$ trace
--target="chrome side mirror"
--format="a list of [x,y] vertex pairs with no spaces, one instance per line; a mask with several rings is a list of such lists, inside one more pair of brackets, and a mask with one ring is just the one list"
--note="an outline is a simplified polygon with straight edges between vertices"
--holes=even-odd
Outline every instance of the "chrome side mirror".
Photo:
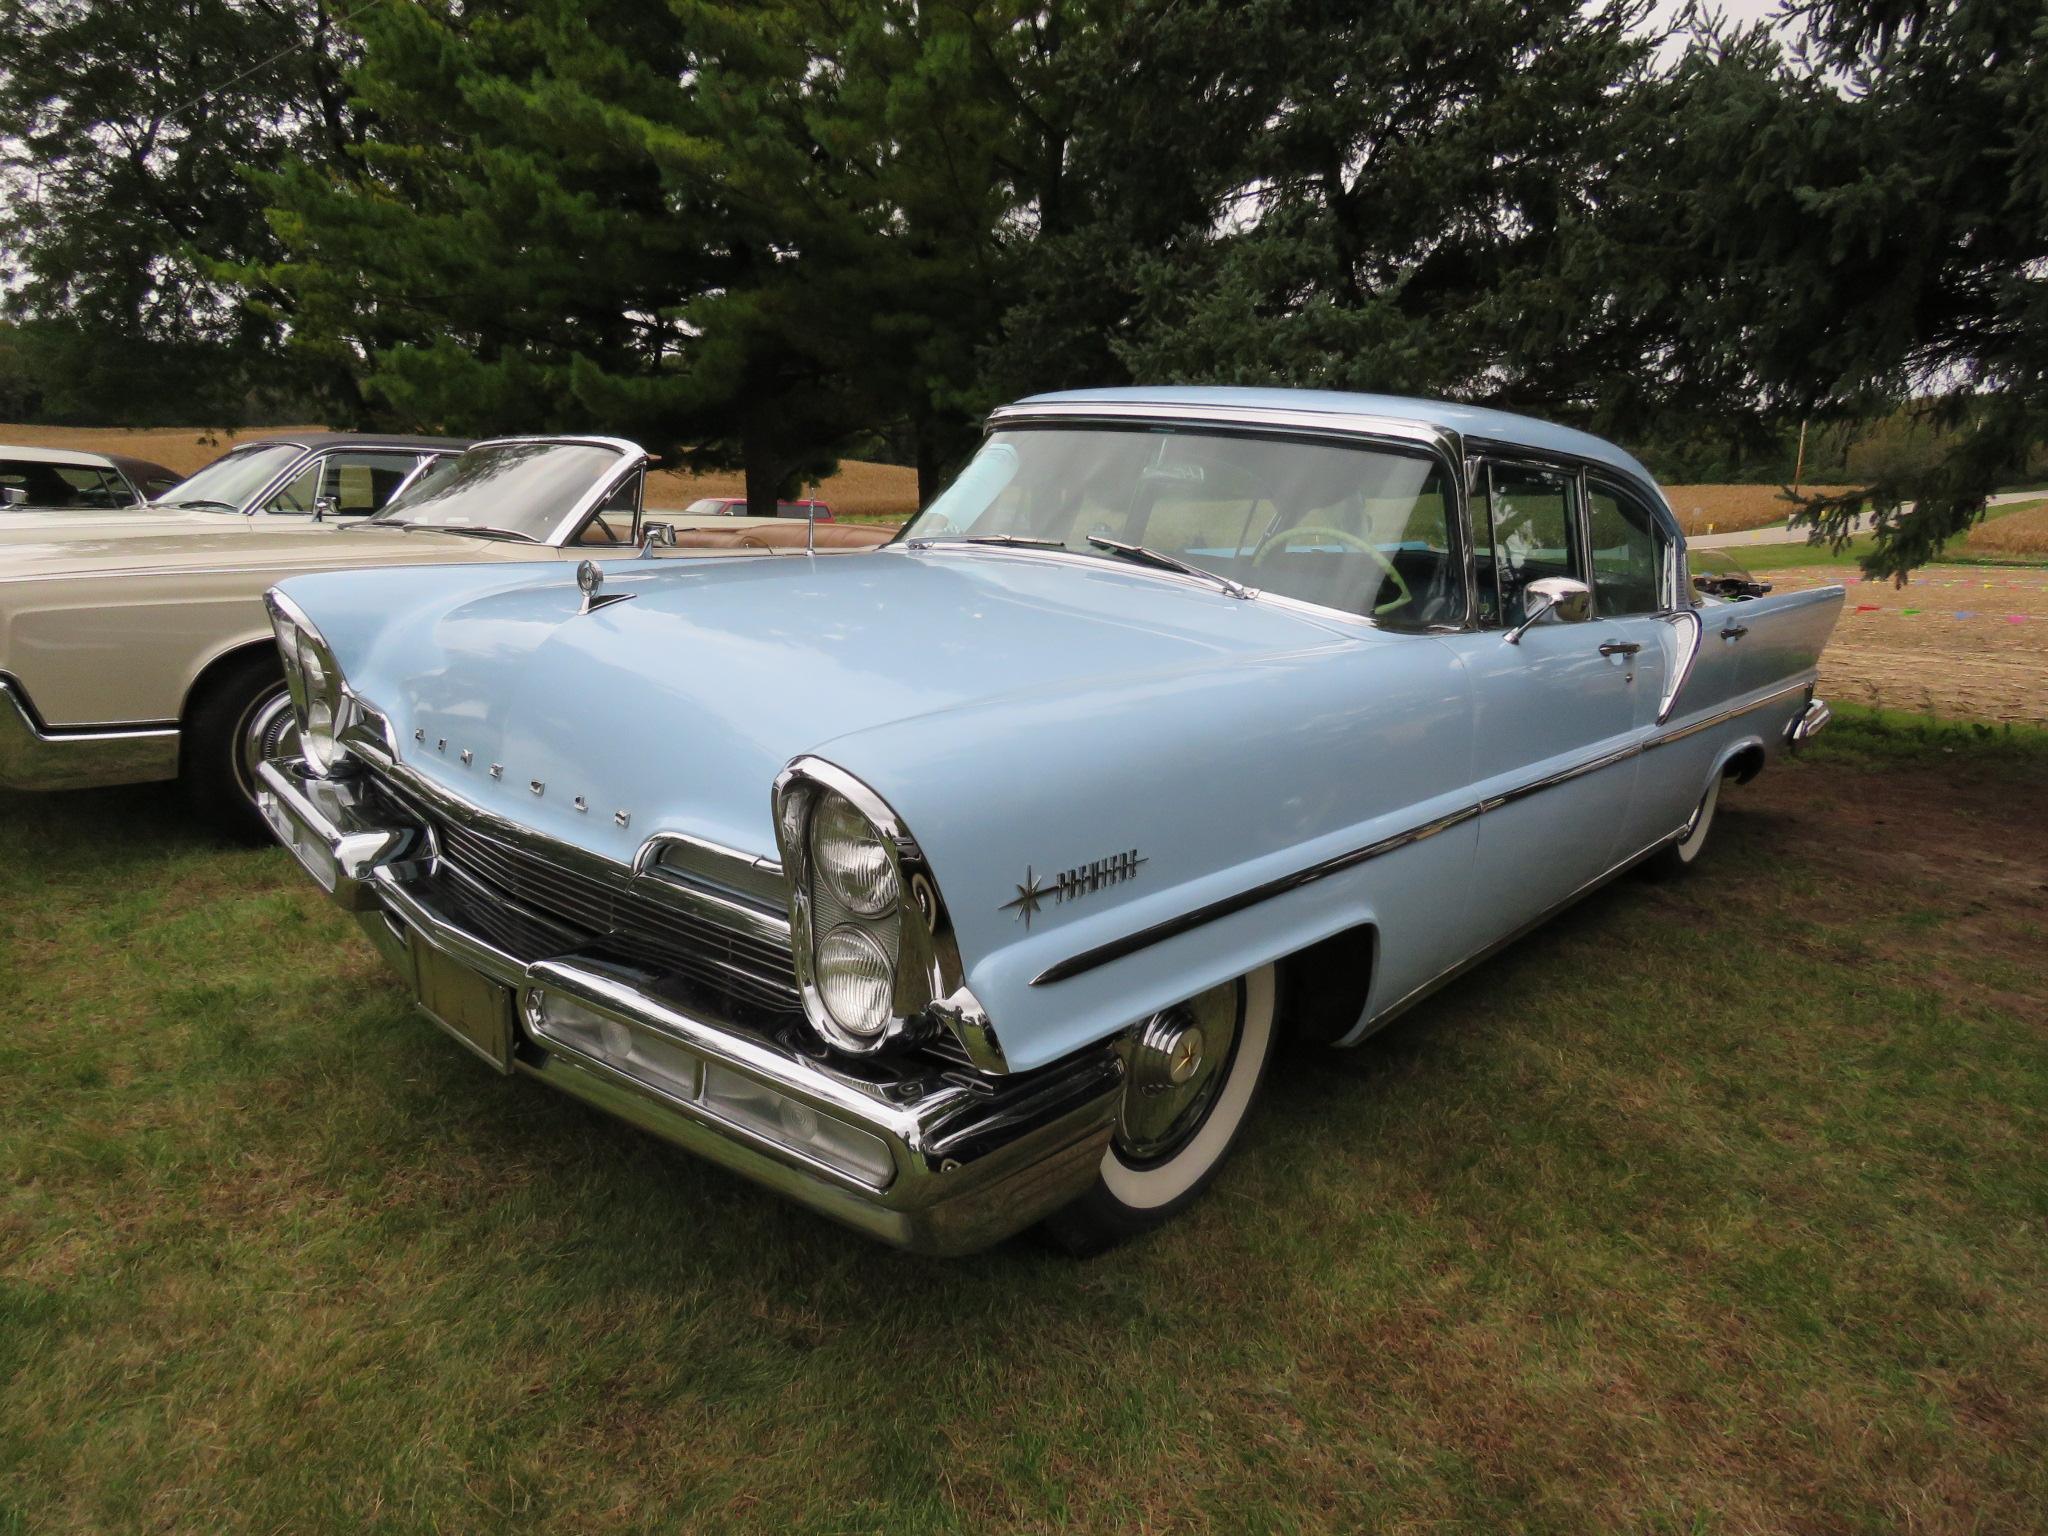
[[671,524],[655,522],[651,522],[644,525],[642,532],[641,547],[644,551],[659,548],[675,548],[677,543],[675,527]]
[[1507,644],[1518,644],[1523,634],[1540,619],[1550,615],[1563,622],[1574,623],[1588,621],[1592,612],[1592,592],[1585,583],[1567,577],[1547,577],[1531,582],[1524,591],[1524,619],[1504,636]]
[[12,508],[26,505],[28,501],[28,492],[24,487],[8,486],[0,488],[0,506]]
[[338,498],[332,495],[323,495],[315,497],[312,513],[313,522],[323,521],[338,514],[339,508]]

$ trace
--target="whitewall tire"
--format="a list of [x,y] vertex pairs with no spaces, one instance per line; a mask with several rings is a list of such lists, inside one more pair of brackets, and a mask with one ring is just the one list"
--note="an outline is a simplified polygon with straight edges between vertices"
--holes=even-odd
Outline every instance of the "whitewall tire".
[[1724,777],[1717,774],[1707,788],[1681,833],[1645,862],[1644,870],[1654,878],[1667,878],[1681,874],[1690,869],[1702,856],[1712,827]]
[[1276,1041],[1276,967],[1268,965],[1160,1014],[1139,1029],[1128,1058],[1124,1106],[1090,1191],[1044,1223],[1048,1236],[1072,1253],[1091,1254],[1164,1223],[1194,1202],[1225,1161],[1246,1122],[1264,1077]]

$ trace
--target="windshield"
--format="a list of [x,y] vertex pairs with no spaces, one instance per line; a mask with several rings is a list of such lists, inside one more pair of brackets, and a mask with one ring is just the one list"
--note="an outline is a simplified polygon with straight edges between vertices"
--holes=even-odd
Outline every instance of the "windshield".
[[305,451],[295,444],[269,444],[232,450],[165,492],[158,500],[158,505],[215,510],[239,511],[251,498]]
[[[628,464],[619,450],[594,444],[524,441],[476,448],[434,463],[369,522],[549,541],[572,508]],[[629,529],[616,529],[619,540],[630,538]]]
[[[1047,542],[1074,553],[1135,564],[1143,557],[1130,545],[1253,588],[1411,628],[1458,624],[1466,615],[1463,570],[1450,541],[1443,471],[1434,458],[1393,449],[1152,427],[1132,430],[1099,428],[1012,429],[993,434],[959,478],[903,531],[901,541],[1022,543]],[[1120,551],[1091,539],[1128,546]]]

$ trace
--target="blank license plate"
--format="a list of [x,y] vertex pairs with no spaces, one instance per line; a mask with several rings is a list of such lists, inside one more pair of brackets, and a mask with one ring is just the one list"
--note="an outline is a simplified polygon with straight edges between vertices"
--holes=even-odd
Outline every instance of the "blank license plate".
[[513,1025],[511,991],[437,950],[413,932],[411,942],[419,1007],[448,1033],[503,1074],[512,1072]]

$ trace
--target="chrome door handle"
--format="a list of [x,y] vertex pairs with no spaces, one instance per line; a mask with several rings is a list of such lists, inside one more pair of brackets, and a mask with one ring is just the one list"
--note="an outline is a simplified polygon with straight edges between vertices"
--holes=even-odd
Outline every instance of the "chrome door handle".
[[1608,640],[1601,643],[1598,648],[1601,656],[1610,656],[1619,655],[1632,656],[1641,651],[1642,644],[1634,642]]
[[1720,631],[1720,636],[1725,640],[1731,641],[1739,639],[1748,633],[1748,626],[1730,623]]

